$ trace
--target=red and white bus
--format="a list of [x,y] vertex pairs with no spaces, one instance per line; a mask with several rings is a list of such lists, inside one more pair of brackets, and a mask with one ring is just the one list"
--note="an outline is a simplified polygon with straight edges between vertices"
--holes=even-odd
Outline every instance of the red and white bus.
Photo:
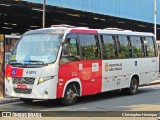
[[158,79],[159,60],[156,42],[152,33],[135,32],[127,30],[98,29],[92,29],[80,27],[66,26],[68,25],[61,26],[56,25],[49,28],[34,30],[26,32],[21,38],[15,47],[12,53],[9,61],[6,67],[5,80],[5,93],[10,96],[20,97],[22,101],[29,103],[36,99],[54,99],[61,98],[61,102],[65,105],[70,105],[75,103],[77,98],[81,96],[90,95],[113,90],[120,89],[127,92],[132,95],[137,93],[139,85]]

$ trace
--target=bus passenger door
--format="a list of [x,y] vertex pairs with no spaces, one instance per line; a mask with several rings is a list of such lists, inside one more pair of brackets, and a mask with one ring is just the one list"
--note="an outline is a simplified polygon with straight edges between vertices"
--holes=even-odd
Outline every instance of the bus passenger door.
[[[63,49],[61,55],[59,63],[59,72],[58,76],[61,81],[61,82],[65,83],[70,82],[70,80],[76,81],[77,79],[81,80],[82,85],[83,83],[81,79],[83,72],[80,68],[81,63],[80,59],[78,43],[77,38],[77,34],[68,34],[63,45]],[[61,95],[63,90],[61,86],[60,86],[57,93],[59,98],[60,97],[63,95]],[[91,86],[86,86],[86,88],[88,88]],[[83,88],[83,85],[82,86]]]
[[[102,76],[102,72],[101,67],[102,61],[100,57],[100,50],[99,45],[98,36],[93,34],[79,34],[79,38],[81,59],[81,73],[83,73],[81,77],[81,80],[83,84],[83,86],[82,93],[83,91],[85,95],[87,93],[91,94],[101,93]],[[89,91],[90,90],[92,91]]]

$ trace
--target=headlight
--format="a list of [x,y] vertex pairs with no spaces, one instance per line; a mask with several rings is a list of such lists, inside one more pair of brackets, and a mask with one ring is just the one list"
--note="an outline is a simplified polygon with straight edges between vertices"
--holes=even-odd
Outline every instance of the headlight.
[[6,75],[5,80],[7,80],[9,83],[11,81],[11,77],[7,77]]
[[39,84],[40,84],[46,81],[54,78],[54,76],[51,76],[47,77],[39,78],[38,83]]

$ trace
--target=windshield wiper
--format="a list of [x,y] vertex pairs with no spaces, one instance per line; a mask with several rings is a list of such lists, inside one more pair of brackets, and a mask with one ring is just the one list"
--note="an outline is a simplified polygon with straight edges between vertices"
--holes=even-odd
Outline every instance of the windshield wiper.
[[35,60],[28,60],[30,61],[25,61],[23,62],[32,63],[42,63],[40,64],[46,65],[43,61]]
[[23,63],[19,62],[9,62],[9,64],[14,65],[25,65]]

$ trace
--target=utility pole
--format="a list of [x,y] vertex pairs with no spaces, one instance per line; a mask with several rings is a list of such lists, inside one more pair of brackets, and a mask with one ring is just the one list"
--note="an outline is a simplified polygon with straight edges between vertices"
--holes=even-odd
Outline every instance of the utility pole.
[[156,23],[157,25],[156,20],[156,13],[157,15],[156,10],[156,0],[154,0],[154,33],[156,41],[157,39],[157,26]]
[[46,0],[43,0],[43,21],[42,19],[43,23],[43,25],[42,25],[44,29],[45,27],[45,23],[46,11]]

